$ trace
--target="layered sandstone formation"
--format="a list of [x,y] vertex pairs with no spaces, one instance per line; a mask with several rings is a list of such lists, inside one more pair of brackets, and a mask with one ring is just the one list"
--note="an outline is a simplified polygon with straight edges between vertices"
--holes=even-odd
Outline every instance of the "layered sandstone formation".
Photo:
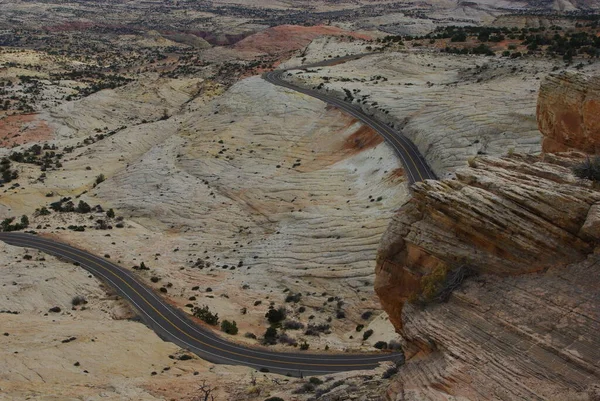
[[[470,162],[470,166],[456,170],[456,179],[419,183],[414,186],[414,197],[399,210],[383,238],[378,256],[375,287],[383,306],[397,330],[401,332],[416,354],[401,371],[399,382],[389,390],[391,400],[450,400],[449,395],[466,400],[565,399],[567,390],[588,391],[588,387],[600,381],[597,351],[600,341],[593,333],[598,329],[599,304],[596,289],[600,263],[597,255],[591,256],[599,239],[599,221],[600,191],[588,181],[580,180],[571,174],[572,158],[548,155],[544,158],[515,155],[501,158],[481,157]],[[407,301],[422,293],[424,278],[441,271],[450,271],[462,265],[468,266],[477,274],[452,295],[448,303],[418,307]]]
[[575,149],[594,154],[600,152],[600,76],[596,75],[592,76],[571,72],[557,75],[550,75],[543,82],[540,88],[537,107],[537,114],[538,126],[544,136],[543,147],[544,152],[554,152]]
[[541,271],[552,266],[561,266],[581,260],[593,250],[598,234],[593,228],[597,222],[596,208],[600,205],[600,192],[587,183],[579,181],[572,175],[566,160],[554,157],[543,161],[536,157],[513,156],[501,158],[482,157],[471,162],[471,166],[456,170],[456,179],[424,182],[414,186],[414,197],[402,207],[395,216],[382,240],[378,256],[376,290],[397,327],[401,327],[399,309],[404,301],[418,289],[419,278],[438,268],[453,268],[463,264],[470,266],[480,273],[512,275]]

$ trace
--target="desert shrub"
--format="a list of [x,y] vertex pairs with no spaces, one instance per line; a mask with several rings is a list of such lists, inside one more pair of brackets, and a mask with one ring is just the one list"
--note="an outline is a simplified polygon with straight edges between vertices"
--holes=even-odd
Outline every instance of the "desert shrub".
[[106,212],[106,216],[109,218],[113,218],[115,217],[115,213],[113,209],[112,208],[110,209]]
[[72,298],[71,303],[73,306],[84,305],[82,304],[87,304],[87,301],[85,297],[79,295]]
[[372,316],[373,312],[371,311],[366,311],[362,313],[361,317],[363,320],[367,320]]
[[287,320],[283,323],[283,327],[288,330],[298,330],[304,328],[304,324],[300,322],[291,320]]
[[393,350],[399,350],[402,348],[400,342],[399,342],[395,340],[390,340],[388,344],[388,349]]
[[35,211],[34,215],[38,216],[42,216],[51,214],[51,213],[45,206],[40,208],[39,208]]
[[104,175],[105,174],[100,174],[96,177],[95,181],[95,185],[97,185],[101,183],[106,179]]
[[588,158],[583,162],[578,164],[573,167],[573,174],[579,178],[591,180],[596,182],[600,182],[600,156],[597,156],[593,158]]
[[357,325],[355,330],[357,331],[355,332],[359,332],[363,330],[364,329],[364,325],[363,324],[358,324],[360,325]]
[[303,350],[307,350],[309,349],[309,345],[305,340],[304,342],[300,344],[300,349]]
[[293,346],[297,346],[297,341],[293,338],[284,333],[285,334],[281,334],[278,339],[279,343],[288,345]]
[[301,293],[297,293],[295,294],[291,294],[286,297],[285,302],[289,302],[298,303],[300,300],[302,295]]
[[384,341],[379,341],[374,344],[374,346],[375,348],[380,349],[387,349],[388,344]]
[[263,336],[263,344],[275,344],[277,339],[277,329],[273,327],[269,327],[266,331]]
[[81,213],[89,213],[91,210],[91,206],[82,200],[80,200],[76,209],[75,210],[76,212]]
[[307,393],[312,392],[315,390],[315,385],[311,383],[304,383],[302,386],[292,392],[294,394],[303,394]]
[[305,330],[305,335],[315,336],[319,336],[320,333],[328,333],[330,329],[330,325],[328,324],[309,324],[306,331]]
[[238,333],[238,329],[237,325],[235,321],[231,321],[225,320],[221,323],[221,330],[226,333],[231,335],[235,335]]
[[309,380],[309,382],[317,386],[323,383],[323,381],[317,377],[311,377]]
[[246,332],[244,335],[244,337],[254,339],[258,338],[257,337],[255,334],[248,332]]
[[421,278],[419,292],[413,295],[409,300],[410,302],[425,305],[429,303],[437,303],[446,302],[454,290],[460,286],[465,279],[475,274],[475,271],[465,265],[462,265],[457,268],[451,270],[445,267],[441,266],[437,268],[431,273]]
[[61,312],[61,308],[57,306],[51,308],[50,307],[49,312],[57,313],[60,313]]
[[368,330],[363,333],[363,341],[365,341],[373,334],[373,330],[371,329]]
[[270,397],[264,400],[265,401],[285,401],[282,398],[278,397]]
[[27,228],[29,224],[29,220],[27,216],[23,215],[21,218],[19,223],[16,223],[12,224],[15,219],[14,217],[7,218],[3,220],[0,224],[0,226],[1,230],[6,232],[15,231],[21,230]]
[[281,307],[277,309],[269,309],[269,310],[265,315],[265,316],[269,322],[269,323],[273,324],[278,323],[285,319],[285,318],[287,314],[285,307]]
[[214,314],[210,311],[208,306],[204,305],[203,307],[195,307],[193,310],[193,315],[198,318],[210,325],[217,325],[219,320],[218,315],[219,314]]

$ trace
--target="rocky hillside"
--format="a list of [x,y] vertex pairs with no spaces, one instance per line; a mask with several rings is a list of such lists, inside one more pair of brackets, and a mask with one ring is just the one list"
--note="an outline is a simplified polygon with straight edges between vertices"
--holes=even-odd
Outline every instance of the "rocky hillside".
[[[383,238],[378,257],[375,287],[383,306],[395,326],[419,353],[428,355],[420,362],[411,362],[401,373],[401,387],[407,386],[404,400],[442,400],[441,390],[476,400],[550,399],[550,395],[575,388],[580,390],[600,379],[596,338],[588,331],[597,326],[599,310],[594,288],[597,283],[588,279],[598,274],[600,266],[597,255],[587,259],[600,239],[600,191],[589,182],[578,179],[571,174],[572,158],[548,155],[544,158],[515,155],[501,158],[482,157],[471,161],[470,166],[456,170],[456,179],[419,183],[414,186],[414,197],[399,210]],[[444,290],[460,281],[463,266],[477,278],[466,279],[467,286],[450,297],[450,303],[435,304],[445,297]],[[526,273],[539,273],[520,279],[515,277]],[[499,380],[503,389],[495,388]]]
[[537,107],[538,125],[540,130],[544,136],[543,147],[544,152],[554,152],[574,149],[589,153],[600,153],[600,76],[575,73],[571,72],[548,76],[542,83],[539,94]]

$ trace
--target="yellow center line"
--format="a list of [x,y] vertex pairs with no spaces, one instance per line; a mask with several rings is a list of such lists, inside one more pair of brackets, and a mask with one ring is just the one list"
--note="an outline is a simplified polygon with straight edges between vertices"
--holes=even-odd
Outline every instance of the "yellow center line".
[[[62,248],[56,247],[46,243],[43,243],[44,246],[66,253],[89,262],[92,266],[96,266],[116,277],[128,287],[144,301],[158,315],[181,333],[193,340],[203,345],[217,350],[226,353],[242,357],[269,362],[294,365],[314,366],[335,367],[348,367],[373,366],[374,363],[364,364],[322,364],[314,363],[290,362],[279,360],[275,360],[247,355],[227,350],[207,343],[189,334],[180,328],[159,311],[142,295],[121,277],[110,270],[104,267],[100,264],[88,258],[69,251]],[[27,243],[35,245],[35,241],[31,242],[26,239],[18,239],[18,241],[23,241]],[[242,360],[238,362],[244,362]]]

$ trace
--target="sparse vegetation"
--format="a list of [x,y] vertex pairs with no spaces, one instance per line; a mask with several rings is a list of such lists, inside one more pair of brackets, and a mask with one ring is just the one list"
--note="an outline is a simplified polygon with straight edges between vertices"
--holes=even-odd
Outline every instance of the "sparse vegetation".
[[236,335],[238,332],[238,328],[236,322],[234,321],[223,320],[221,324],[221,330],[226,333],[232,335]]
[[277,309],[269,309],[269,310],[265,315],[265,316],[269,322],[269,323],[274,324],[278,323],[285,319],[287,315],[287,310],[283,307],[281,307]]
[[80,295],[79,295],[72,298],[71,303],[73,306],[77,306],[87,304],[87,301],[85,297]]
[[19,221],[20,222],[12,223],[15,221],[15,217],[5,218],[0,224],[0,228],[5,232],[17,231],[25,229],[29,226],[29,218],[24,214]]
[[596,156],[592,158],[588,157],[584,162],[578,164],[573,167],[573,174],[579,178],[590,180],[596,182],[600,182],[600,156]]
[[193,307],[193,315],[208,324],[215,326],[218,324],[219,320],[218,314],[210,312],[209,307],[205,305],[201,307]]
[[420,281],[419,290],[410,297],[409,302],[422,305],[423,306],[430,303],[437,303],[446,302],[454,290],[460,286],[465,279],[475,274],[473,270],[466,265],[462,265],[451,270],[444,266],[439,266],[433,270],[430,274],[423,276]]

